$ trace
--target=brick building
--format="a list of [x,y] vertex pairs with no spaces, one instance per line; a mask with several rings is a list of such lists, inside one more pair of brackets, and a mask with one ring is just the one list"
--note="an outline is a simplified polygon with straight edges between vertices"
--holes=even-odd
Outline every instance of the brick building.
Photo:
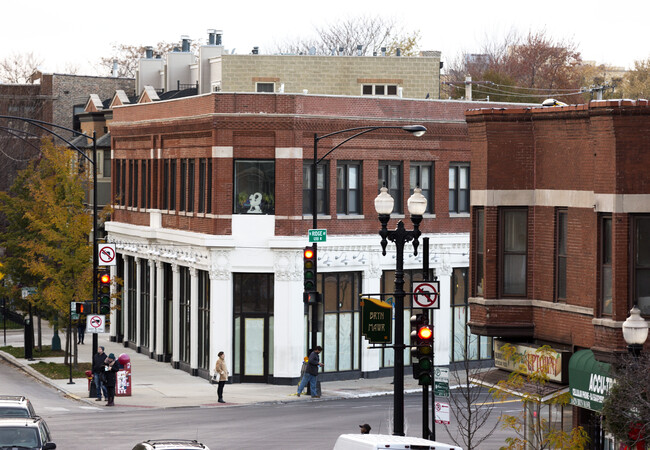
[[[555,392],[571,391],[573,408],[548,412],[553,420],[568,426],[581,424],[589,431],[594,449],[605,445],[598,412],[607,389],[589,385],[590,376],[611,381],[608,370],[618,353],[626,351],[620,327],[634,304],[638,305],[644,316],[650,316],[650,180],[649,174],[650,110],[647,101],[615,100],[555,108],[482,109],[466,112],[472,150],[471,199],[472,203],[470,328],[473,334],[500,339],[494,347],[506,342],[519,345],[522,353],[530,353],[543,344],[549,344],[557,353],[557,365],[550,367]],[[493,384],[498,380],[498,370],[486,378]]]
[[[310,175],[314,136],[358,126],[423,124],[429,131],[419,139],[399,130],[378,130],[348,142],[319,163],[318,188],[319,226],[328,230],[327,242],[318,245],[319,289],[324,295],[324,333],[319,333],[319,342],[324,348],[325,378],[373,376],[392,371],[393,350],[369,350],[360,336],[358,293],[393,292],[395,247],[390,246],[387,257],[381,257],[378,219],[372,203],[385,179],[397,203],[390,226],[405,215],[405,203],[417,183],[430,203],[420,229],[431,239],[430,266],[441,282],[442,307],[436,314],[436,360],[441,366],[465,357],[465,341],[469,340],[469,358],[492,358],[489,338],[466,337],[469,206],[469,144],[463,111],[480,104],[468,102],[278,94],[238,94],[220,93],[114,108],[111,129],[113,158],[112,181],[115,204],[111,222],[105,223],[109,241],[116,243],[119,264],[113,270],[124,282],[118,308],[112,314],[111,338],[196,375],[208,378],[219,351],[224,350],[236,382],[295,383],[307,345],[306,321],[302,299],[302,252],[311,223]],[[422,255],[414,257],[408,245],[405,258],[406,284],[422,275]],[[320,141],[321,156],[347,136]],[[410,303],[408,299],[405,330],[409,330]]]

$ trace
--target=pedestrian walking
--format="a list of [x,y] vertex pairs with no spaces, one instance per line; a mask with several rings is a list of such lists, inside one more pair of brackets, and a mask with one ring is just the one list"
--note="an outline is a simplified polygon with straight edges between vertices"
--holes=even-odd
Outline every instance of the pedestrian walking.
[[218,383],[218,387],[217,391],[218,395],[218,403],[226,403],[223,399],[223,392],[224,386],[228,378],[228,372],[225,360],[225,354],[222,350],[218,354],[218,358],[215,367],[215,374],[214,376]]
[[114,406],[115,386],[116,388],[117,379],[116,375],[119,370],[120,366],[113,353],[110,353],[104,362],[104,366],[105,382],[107,390],[107,402],[106,406]]
[[316,346],[316,348],[310,353],[304,375],[298,387],[297,395],[299,398],[304,387],[309,383],[311,395],[312,398],[321,398],[316,388],[317,384],[317,379],[319,367],[323,367],[319,356],[322,351],[322,346]]
[[77,344],[84,344],[84,340],[86,328],[86,320],[85,316],[81,316],[78,320],[77,327],[77,333],[78,337],[77,340]]
[[371,429],[370,425],[366,423],[366,424],[359,425],[361,434],[369,434]]
[[93,357],[92,366],[93,378],[93,382],[95,387],[96,393],[96,401],[102,401],[102,393],[104,394],[104,398],[108,400],[107,389],[104,382],[105,377],[104,372],[105,372],[104,365],[107,356],[104,352],[105,349],[104,346],[99,346],[97,353]]

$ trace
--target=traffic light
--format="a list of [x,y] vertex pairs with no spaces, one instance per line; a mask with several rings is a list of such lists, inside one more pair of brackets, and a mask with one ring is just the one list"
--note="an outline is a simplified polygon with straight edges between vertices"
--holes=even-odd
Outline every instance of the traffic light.
[[412,316],[410,320],[411,326],[411,353],[413,373],[413,377],[418,380],[419,385],[432,385],[433,349],[433,330],[429,323],[428,318],[426,314],[417,314]]
[[110,282],[111,280],[109,271],[105,270],[99,271],[99,296],[99,313],[105,315],[110,314]]
[[304,292],[308,293],[311,292],[317,292],[316,277],[316,265],[317,259],[316,250],[313,246],[304,247],[303,256],[304,278]]
[[78,314],[86,314],[89,310],[87,309],[88,307],[85,302],[74,302],[75,304],[74,312]]

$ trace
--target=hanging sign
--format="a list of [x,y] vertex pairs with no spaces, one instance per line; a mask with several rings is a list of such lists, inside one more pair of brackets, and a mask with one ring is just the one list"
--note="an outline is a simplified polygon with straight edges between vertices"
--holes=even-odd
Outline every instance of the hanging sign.
[[370,343],[390,343],[392,340],[392,305],[378,299],[370,298],[366,297],[361,299],[362,335],[366,337]]

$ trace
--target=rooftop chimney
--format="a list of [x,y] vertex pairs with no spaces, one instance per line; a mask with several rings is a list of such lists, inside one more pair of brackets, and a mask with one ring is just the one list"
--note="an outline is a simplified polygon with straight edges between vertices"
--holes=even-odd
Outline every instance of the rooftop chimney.
[[113,77],[117,78],[118,76],[118,63],[117,59],[113,59],[112,74]]
[[397,57],[401,56],[401,50],[402,49],[398,48],[396,50],[396,56],[399,56]]
[[151,59],[153,56],[153,47],[149,46],[145,47],[145,56],[147,59]]
[[381,55],[385,57],[386,55],[387,48],[385,47],[381,47]]
[[338,49],[339,55],[342,55],[344,51],[344,47],[339,47]]
[[223,32],[220,30],[216,30],[215,35],[215,45],[222,45],[222,36]]
[[259,48],[260,47],[257,46],[253,47],[252,52],[253,55],[258,55],[259,53]]
[[189,52],[190,50],[190,42],[191,42],[188,36],[181,36],[182,42],[182,52]]
[[362,52],[363,46],[359,44],[358,46],[357,44],[357,56],[362,56]]
[[208,45],[215,45],[216,35],[216,30],[212,29],[208,29]]

